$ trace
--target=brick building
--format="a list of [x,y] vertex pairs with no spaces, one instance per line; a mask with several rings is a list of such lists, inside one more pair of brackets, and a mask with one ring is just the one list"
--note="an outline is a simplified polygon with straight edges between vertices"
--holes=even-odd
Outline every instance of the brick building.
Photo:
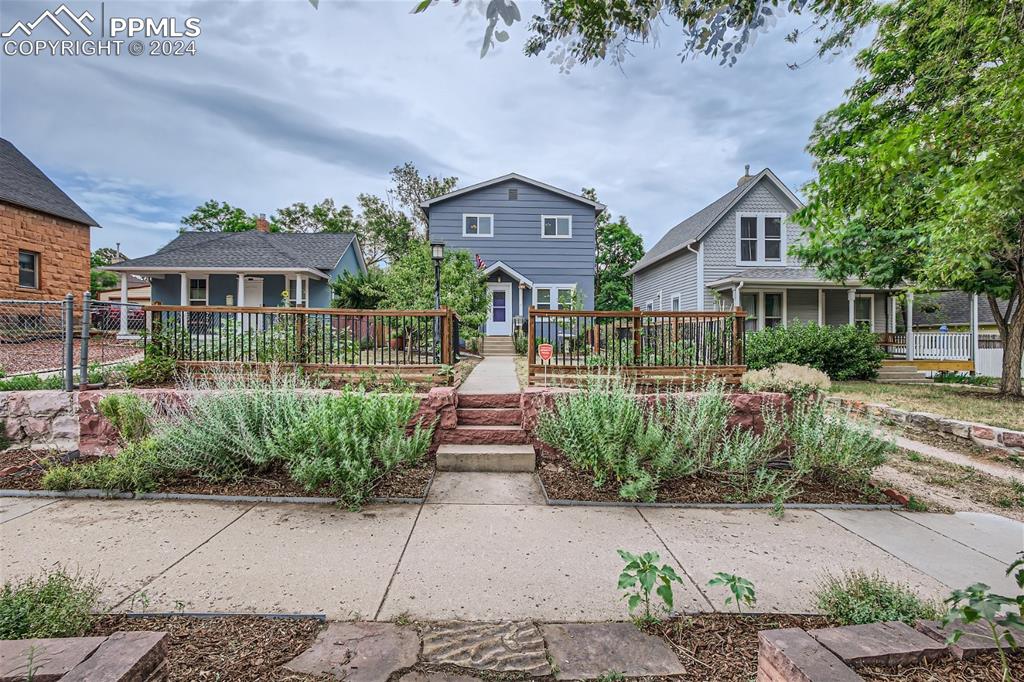
[[9,141],[0,138],[0,299],[35,300],[52,300],[61,298],[70,290],[78,301],[90,285],[90,228],[98,224]]

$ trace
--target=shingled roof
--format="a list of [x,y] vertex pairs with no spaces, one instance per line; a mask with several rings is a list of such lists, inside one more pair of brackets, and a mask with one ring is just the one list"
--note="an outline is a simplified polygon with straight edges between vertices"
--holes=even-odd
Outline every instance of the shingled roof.
[[673,227],[626,273],[632,274],[650,266],[702,238],[719,220],[736,203],[759,182],[766,178],[772,182],[797,206],[802,206],[801,202],[769,168],[765,168],[754,176],[750,176],[742,183]]
[[98,226],[97,222],[80,207],[8,140],[0,138],[0,201],[6,202],[89,226]]
[[233,233],[211,232],[184,232],[153,254],[120,262],[105,268],[112,271],[141,271],[149,268],[161,270],[176,268],[187,270],[209,268],[312,269],[326,272],[334,268],[355,239],[354,233],[270,233],[250,231]]

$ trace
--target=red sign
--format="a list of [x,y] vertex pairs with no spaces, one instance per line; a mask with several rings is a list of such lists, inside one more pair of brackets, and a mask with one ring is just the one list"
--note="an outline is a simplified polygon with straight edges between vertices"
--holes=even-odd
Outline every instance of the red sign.
[[550,360],[553,354],[553,348],[551,344],[546,343],[538,345],[538,353],[542,361],[546,362]]

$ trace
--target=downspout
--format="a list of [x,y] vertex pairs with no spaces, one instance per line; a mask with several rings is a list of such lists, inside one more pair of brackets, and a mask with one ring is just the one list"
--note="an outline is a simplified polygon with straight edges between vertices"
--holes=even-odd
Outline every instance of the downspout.
[[696,283],[697,287],[695,304],[698,311],[704,311],[704,301],[705,297],[704,286],[703,259],[703,252],[702,245],[696,249],[693,248],[693,242],[686,244],[686,249],[695,254],[697,261],[697,272]]

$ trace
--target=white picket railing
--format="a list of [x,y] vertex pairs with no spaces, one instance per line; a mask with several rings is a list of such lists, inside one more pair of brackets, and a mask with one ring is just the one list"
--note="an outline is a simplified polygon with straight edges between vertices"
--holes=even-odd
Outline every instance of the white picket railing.
[[914,359],[963,360],[971,360],[971,349],[972,341],[970,332],[913,332]]

